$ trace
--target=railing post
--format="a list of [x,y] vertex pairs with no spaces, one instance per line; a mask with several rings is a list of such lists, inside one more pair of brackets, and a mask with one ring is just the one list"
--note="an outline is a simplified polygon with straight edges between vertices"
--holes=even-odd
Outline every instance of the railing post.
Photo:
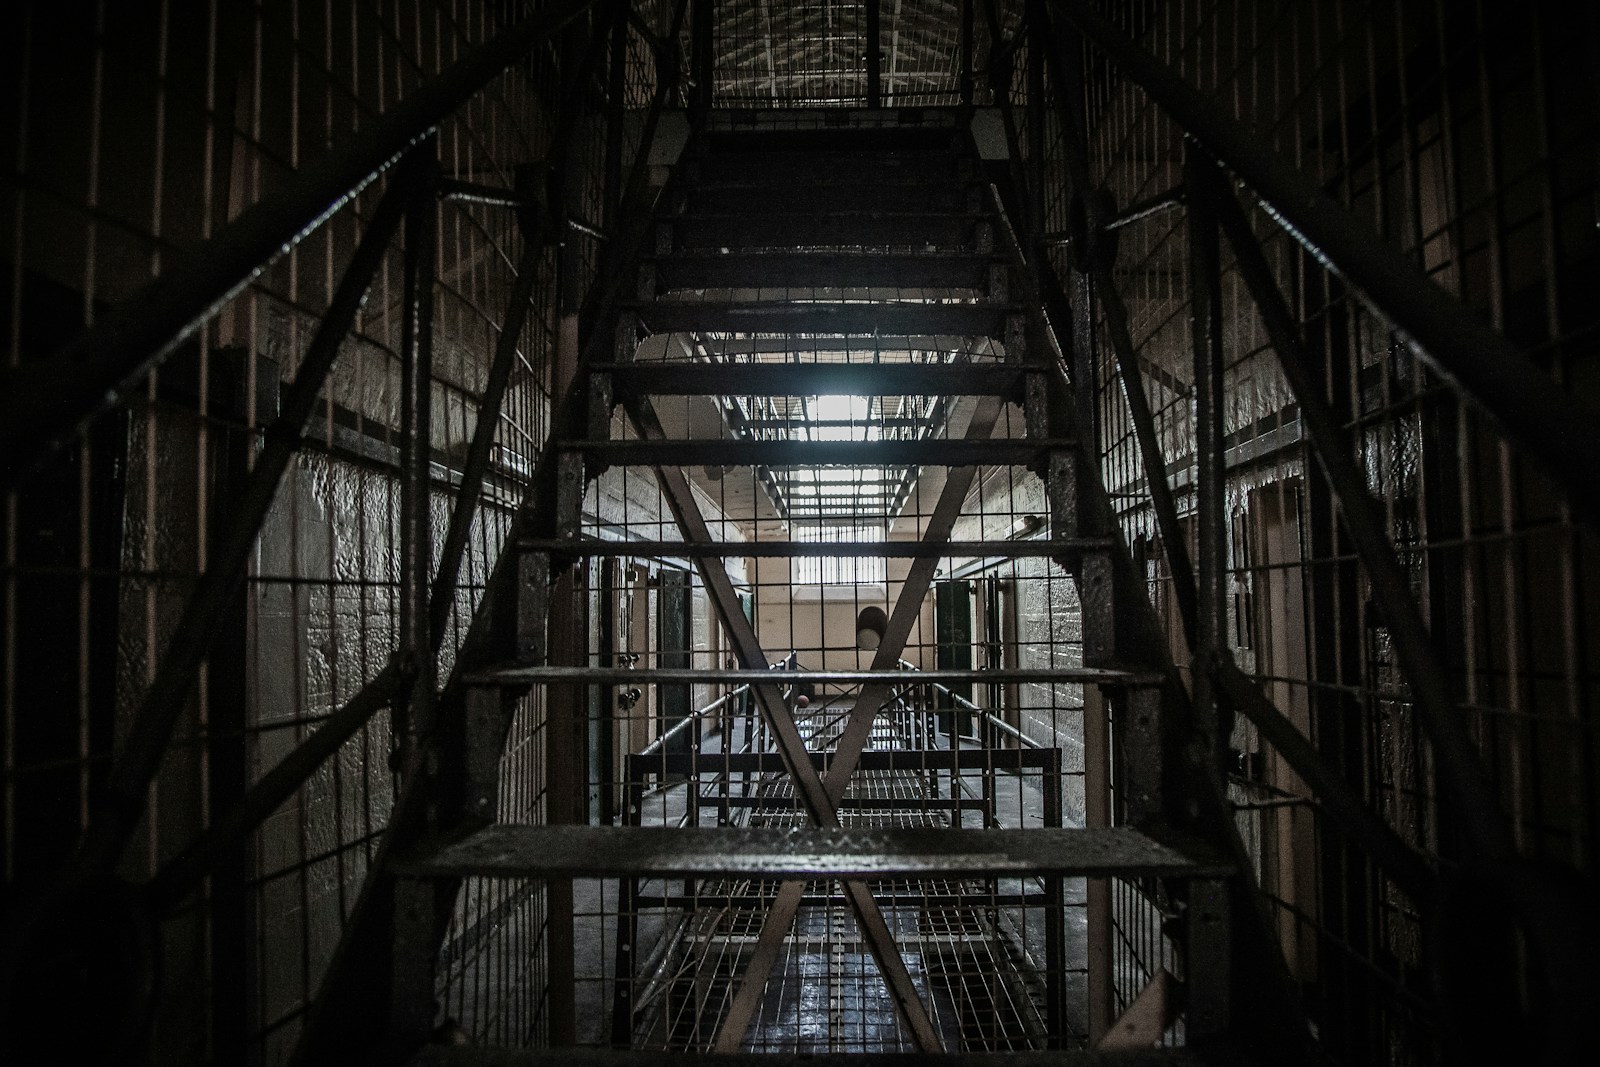
[[400,589],[399,620],[400,648],[415,659],[415,678],[410,698],[394,708],[394,738],[401,766],[408,765],[420,739],[430,729],[435,686],[429,603],[432,581],[431,500],[432,435],[432,367],[435,269],[438,213],[435,185],[437,177],[436,140],[430,136],[413,150],[427,171],[407,208],[404,229],[401,396]]
[[882,64],[881,31],[881,0],[866,0],[865,13],[867,96],[867,107],[875,109],[882,106],[881,68]]
[[694,85],[690,101],[691,110],[699,125],[713,105],[714,85],[714,5],[713,0],[692,0],[691,61]]
[[1195,661],[1191,673],[1191,686],[1200,734],[1195,743],[1208,743],[1209,750],[1189,753],[1201,774],[1221,778],[1230,733],[1220,708],[1210,671],[1204,666],[1210,656],[1226,648],[1226,474],[1224,454],[1222,308],[1220,285],[1219,236],[1214,204],[1209,199],[1210,188],[1196,177],[1197,168],[1206,164],[1187,143],[1184,166],[1188,203],[1187,231],[1192,349],[1197,528]]
[[974,38],[974,0],[960,0],[960,12],[961,18],[959,48],[959,88],[961,103],[965,106],[971,106],[974,102],[974,76],[973,72]]
[[628,14],[631,0],[613,0],[614,13],[607,85],[607,134],[602,211],[599,221],[606,233],[614,237],[620,233],[620,216],[622,207],[623,181],[622,171],[625,79],[629,36]]

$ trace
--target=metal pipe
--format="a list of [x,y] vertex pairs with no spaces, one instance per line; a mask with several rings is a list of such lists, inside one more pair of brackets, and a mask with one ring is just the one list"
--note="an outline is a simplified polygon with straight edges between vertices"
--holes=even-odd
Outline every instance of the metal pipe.
[[1242,179],[1260,196],[1264,207],[1289,234],[1379,310],[1437,370],[1452,380],[1535,458],[1566,495],[1568,505],[1592,526],[1600,519],[1600,421],[1582,407],[1526,355],[1399,252],[1390,247],[1296,169],[1257,134],[1242,125],[1081,0],[1053,0],[1057,10],[1103,52],[1189,135]]
[[9,375],[0,387],[0,457],[0,488],[11,487],[34,470],[45,457],[73,437],[89,420],[121,403],[129,390],[277,257],[338,211],[481,89],[527,54],[529,50],[589,7],[593,0],[565,0],[533,15],[458,62],[373,120],[348,145],[311,161],[286,180],[275,194],[249,207],[212,238],[179,257],[152,282],[53,357]]
[[740,686],[681,720],[666,732],[662,734],[637,754],[640,757],[646,757],[664,748],[669,741],[692,722],[723,706],[733,697],[744,694],[751,689],[748,683]]

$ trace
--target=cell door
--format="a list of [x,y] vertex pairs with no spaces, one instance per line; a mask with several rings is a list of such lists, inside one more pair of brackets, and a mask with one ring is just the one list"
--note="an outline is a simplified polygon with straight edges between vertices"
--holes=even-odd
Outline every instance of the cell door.
[[[691,664],[690,578],[688,572],[664,567],[659,576],[657,607],[657,662],[661,668],[687,669]],[[659,689],[657,729],[663,735],[692,713],[692,687],[686,683],[661,684]],[[673,738],[665,748],[670,753],[689,753],[693,732],[686,729]]]
[[[971,670],[973,666],[972,588],[970,582],[953,580],[935,583],[935,608],[936,668],[944,670]],[[939,729],[948,734],[953,732],[963,736],[975,736],[975,724],[972,714],[952,700],[952,694],[970,703],[972,696],[972,682],[947,683],[938,690]]]

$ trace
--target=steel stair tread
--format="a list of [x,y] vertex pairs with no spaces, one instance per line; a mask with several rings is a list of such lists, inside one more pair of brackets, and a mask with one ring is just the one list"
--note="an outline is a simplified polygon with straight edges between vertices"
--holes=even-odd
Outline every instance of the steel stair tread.
[[609,375],[617,395],[692,395],[803,396],[841,394],[861,396],[898,395],[902,396],[967,395],[1012,396],[1021,389],[1028,366],[1016,363],[810,362],[735,362],[640,361],[591,365],[589,373]]
[[971,245],[976,226],[992,218],[984,212],[900,211],[868,211],[790,212],[665,215],[656,221],[675,232],[681,248],[755,247],[786,248],[825,246],[885,246],[965,248]]
[[1052,451],[1074,447],[1074,442],[1063,439],[972,440],[952,439],[914,440],[820,441],[708,439],[686,440],[568,440],[558,443],[559,449],[582,454],[595,461],[617,466],[683,466],[714,465],[720,467],[757,466],[770,468],[948,466],[1031,465]]
[[1005,262],[998,257],[979,253],[947,251],[929,253],[789,252],[752,250],[727,252],[687,251],[653,258],[658,288],[667,289],[757,288],[790,287],[821,288],[866,287],[899,288],[987,288],[991,267]]
[[1008,558],[1051,556],[1110,550],[1114,542],[1106,538],[1082,538],[1062,540],[1037,539],[1019,540],[927,542],[919,541],[850,541],[828,542],[775,541],[735,541],[709,542],[608,540],[574,540],[525,539],[517,545],[522,550],[586,556],[639,556],[788,558],[835,555],[899,558],[985,557]]
[[990,1067],[1202,1067],[1206,1064],[1239,1061],[1201,1057],[1187,1048],[1105,1050],[923,1053],[793,1052],[754,1052],[699,1054],[673,1050],[631,1050],[567,1047],[556,1050],[528,1050],[470,1046],[428,1045],[409,1061],[412,1067],[543,1067],[555,1061],[573,1067],[798,1067]]
[[825,334],[942,334],[1002,338],[1007,314],[1023,310],[1015,306],[990,303],[929,303],[869,301],[742,301],[662,299],[629,303],[624,308],[637,314],[646,330],[653,333],[683,332]]
[[1128,827],[1092,828],[983,829],[934,827],[838,828],[503,825],[486,827],[425,857],[397,863],[397,873],[421,877],[667,877],[738,876],[763,879],[798,878],[949,878],[1022,875],[1223,878],[1233,871],[1195,843],[1175,844]]
[[1157,686],[1164,680],[1159,672],[1108,667],[1058,667],[1046,669],[1009,668],[1005,669],[859,670],[826,669],[789,672],[774,669],[538,666],[514,664],[472,672],[463,679],[468,685],[488,685],[581,684],[610,685],[643,681],[670,684],[755,684],[790,681],[800,678],[816,684],[859,685],[886,682],[894,684],[973,682],[1027,682],[1043,684],[1092,684],[1110,686]]

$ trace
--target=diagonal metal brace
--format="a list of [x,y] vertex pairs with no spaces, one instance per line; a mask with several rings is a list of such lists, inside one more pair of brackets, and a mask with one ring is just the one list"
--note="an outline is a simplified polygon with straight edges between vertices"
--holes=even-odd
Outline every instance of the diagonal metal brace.
[[[878,906],[864,882],[846,879],[842,884],[867,943],[884,976],[900,1014],[914,1034],[918,1048],[924,1052],[943,1051],[942,1042],[913,983],[898,948]],[[805,745],[784,700],[779,683],[751,685],[801,799],[815,823],[824,827],[841,826],[836,807],[809,757]],[[701,557],[695,563],[741,665],[753,669],[764,669],[770,665],[750,622],[744,616],[730,578],[722,563]],[[676,467],[657,467],[656,472],[661,488],[685,537],[692,541],[710,541],[711,535],[686,476]],[[639,397],[624,404],[643,438],[656,440],[666,437],[649,401]]]
[[[804,894],[804,881],[784,881],[766,918],[754,950],[713,1049],[718,1052],[738,1051],[787,933],[791,927]],[[891,683],[876,683],[862,687],[835,748],[825,786],[829,806],[837,809],[868,741],[879,707],[890,696]],[[913,561],[873,660],[872,670],[894,669],[921,611],[921,606],[937,570],[938,558],[922,555]],[[923,535],[924,543],[947,542],[978,470],[970,466],[950,470]],[[965,433],[968,440],[989,438],[1003,406],[991,397],[980,400]]]

